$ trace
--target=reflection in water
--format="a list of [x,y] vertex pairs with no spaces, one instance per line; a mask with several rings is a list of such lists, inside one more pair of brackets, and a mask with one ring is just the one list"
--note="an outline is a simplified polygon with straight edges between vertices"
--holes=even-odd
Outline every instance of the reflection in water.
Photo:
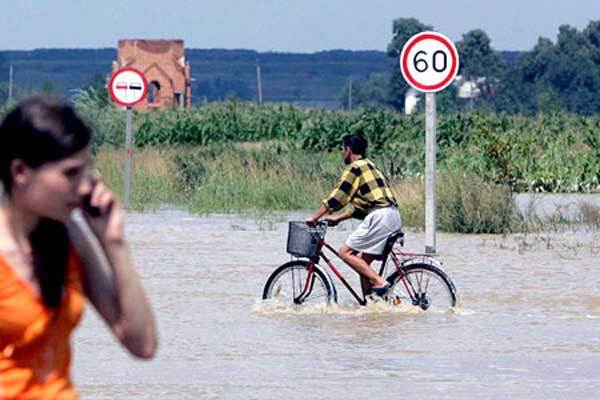
[[[304,214],[270,217],[243,217],[232,215],[191,216],[179,211],[162,211],[158,213],[128,214],[128,233],[131,238],[135,260],[157,314],[161,344],[156,360],[149,363],[132,360],[115,342],[93,311],[89,310],[75,337],[74,377],[83,398],[106,399],[268,399],[373,398],[374,393],[385,393],[386,397],[412,397],[442,399],[521,398],[595,398],[600,388],[600,310],[599,275],[600,233],[592,231],[510,236],[441,234],[437,238],[443,266],[457,287],[462,305],[448,313],[421,312],[410,307],[391,307],[381,303],[359,308],[338,282],[339,305],[303,310],[260,301],[264,282],[275,267],[290,259],[285,252],[286,220],[303,218]],[[328,240],[337,247],[342,244],[351,227],[349,223],[328,233]],[[408,232],[407,248],[422,250],[424,234]],[[342,271],[358,289],[358,281],[346,267]]]

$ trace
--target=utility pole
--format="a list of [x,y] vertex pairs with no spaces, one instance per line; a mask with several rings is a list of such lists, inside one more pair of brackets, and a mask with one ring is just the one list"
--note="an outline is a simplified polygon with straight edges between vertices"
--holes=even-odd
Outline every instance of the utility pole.
[[349,111],[352,111],[352,84],[353,82],[351,77],[349,81],[348,99],[348,107]]
[[9,107],[12,103],[13,91],[13,66],[12,63],[9,67],[9,76],[8,95],[7,104]]
[[262,86],[261,74],[260,67],[258,59],[256,61],[257,85],[258,85],[258,103],[261,104],[262,104],[263,101]]

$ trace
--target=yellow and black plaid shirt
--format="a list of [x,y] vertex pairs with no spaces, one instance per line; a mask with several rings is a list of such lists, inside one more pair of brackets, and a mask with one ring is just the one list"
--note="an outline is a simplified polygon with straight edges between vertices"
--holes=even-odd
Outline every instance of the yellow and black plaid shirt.
[[397,206],[396,200],[383,175],[369,159],[359,159],[350,164],[344,171],[337,186],[328,197],[322,201],[330,211],[337,211],[350,204],[348,210],[353,218],[364,219],[370,211],[377,208],[381,208],[393,205]]

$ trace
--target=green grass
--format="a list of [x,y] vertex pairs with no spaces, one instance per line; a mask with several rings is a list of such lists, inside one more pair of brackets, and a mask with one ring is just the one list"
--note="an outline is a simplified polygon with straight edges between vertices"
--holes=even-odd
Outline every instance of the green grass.
[[[149,149],[135,149],[133,155],[129,208],[142,211],[155,209],[164,204],[183,205],[186,197],[182,194],[183,187],[176,178],[176,170],[171,159],[171,150]],[[108,147],[103,147],[97,153],[95,161],[95,167],[101,174],[104,180],[120,199],[124,197],[124,181],[125,159],[124,152]]]
[[[196,213],[225,212],[268,212],[316,209],[332,189],[344,168],[339,152],[309,152],[287,147],[279,143],[248,143],[244,144],[214,145],[206,147],[173,147],[136,149],[134,156],[131,197],[131,208],[138,210],[152,209],[164,204],[171,204]],[[512,230],[514,206],[509,186],[485,182],[483,178],[470,174],[442,171],[438,177],[438,225],[441,230],[474,233],[498,233]],[[424,219],[424,194],[422,178],[391,179],[392,188],[396,195],[405,226],[422,228]],[[122,197],[123,153],[104,147],[99,149],[97,156],[97,166],[110,186]]]
[[[157,146],[205,146],[252,142],[280,142],[294,148],[315,152],[338,149],[343,135],[360,129],[368,138],[370,150],[387,176],[394,179],[418,176],[424,172],[424,123],[422,114],[406,115],[388,111],[357,110],[352,112],[309,110],[281,104],[256,104],[232,101],[210,104],[184,111],[170,110],[158,112],[134,113],[135,144],[140,147]],[[465,114],[440,114],[437,121],[438,161],[440,169],[459,170],[481,176],[491,182],[510,185],[512,191],[565,192],[600,192],[600,116],[586,117],[564,113],[542,114],[531,117],[515,115],[469,113]],[[95,131],[94,146],[110,145],[123,145],[125,114],[110,107],[100,108],[92,102],[79,101],[77,105],[79,111]]]

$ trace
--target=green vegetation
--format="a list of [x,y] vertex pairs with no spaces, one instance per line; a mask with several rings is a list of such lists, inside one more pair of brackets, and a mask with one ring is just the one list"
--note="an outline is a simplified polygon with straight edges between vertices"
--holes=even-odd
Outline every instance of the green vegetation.
[[[332,188],[341,172],[342,164],[338,153],[322,152],[308,153],[302,150],[285,148],[279,144],[230,144],[205,147],[193,147],[141,148],[134,155],[134,170],[131,198],[131,207],[140,210],[155,208],[163,204],[173,204],[199,213],[220,212],[305,210],[316,208]],[[438,185],[440,230],[474,233],[508,232],[515,221],[510,190],[505,186],[485,183],[481,178],[447,171],[442,174]],[[402,180],[394,179],[391,184],[399,202],[404,224],[411,227],[423,228],[424,217],[423,181],[419,178]],[[120,195],[123,187],[122,174],[124,160],[122,153],[108,147],[101,147],[97,153],[96,166],[110,186]]]
[[[287,105],[256,105],[251,103],[229,102],[208,105],[181,112],[174,111],[139,113],[134,117],[136,146],[207,146],[219,144],[250,142],[277,142],[289,149],[300,149],[310,152],[334,151],[336,158],[343,133],[362,130],[369,140],[371,153],[386,175],[393,179],[419,176],[423,173],[424,159],[423,115],[406,116],[392,112],[359,110],[352,113],[302,109]],[[513,191],[566,192],[594,193],[600,190],[600,117],[586,117],[561,113],[543,114],[533,117],[470,113],[440,115],[438,122],[438,161],[441,169],[474,174],[491,183],[508,185]],[[101,108],[82,102],[79,106],[80,111],[96,132],[94,145],[123,145],[124,117],[119,111],[107,106]]]
[[[342,167],[339,150],[342,133],[362,130],[369,139],[371,156],[389,178],[400,201],[405,225],[420,227],[424,221],[423,176],[424,154],[422,116],[407,116],[391,112],[359,110],[351,113],[305,110],[287,105],[259,105],[237,102],[208,105],[183,112],[174,111],[137,113],[135,117],[136,146],[133,206],[141,209],[167,203],[183,206],[195,212],[226,212],[304,209],[315,207],[336,182]],[[512,196],[513,191],[572,192],[598,192],[600,188],[600,118],[579,116],[560,113],[531,117],[473,113],[441,115],[438,124],[438,169],[439,223],[441,229],[457,232],[502,232],[533,229],[543,220],[530,224],[526,218],[516,216]],[[98,107],[90,94],[80,96],[79,111],[96,130],[94,146],[98,154],[99,168],[112,186],[119,190],[122,186],[120,175],[122,158],[112,147],[123,145],[124,115],[109,106]],[[597,210],[591,207],[582,211],[581,220],[592,221]]]
[[[520,53],[512,52],[501,53],[493,49],[490,38],[482,29],[474,29],[464,34],[456,43],[460,57],[460,74],[464,81],[472,81],[478,92],[477,97],[461,99],[456,94],[457,84],[441,93],[439,104],[443,111],[505,112],[527,114],[558,112],[564,111],[584,115],[593,115],[600,112],[600,98],[596,95],[600,90],[600,21],[591,21],[582,32],[568,25],[559,26],[556,42],[542,37],[532,50]],[[404,98],[409,88],[395,63],[389,71],[389,79],[364,79],[353,84],[359,89],[353,98],[353,104],[371,107],[392,107],[398,110],[404,109]],[[393,22],[393,37],[388,46],[388,56],[396,62],[406,41],[417,32],[435,29],[413,18],[399,18]]]
[[[287,105],[258,105],[247,103],[229,102],[209,105],[182,112],[175,111],[136,113],[134,120],[136,147],[134,157],[132,207],[138,209],[154,208],[164,204],[172,204],[197,212],[224,212],[308,209],[315,208],[335,183],[343,167],[339,150],[341,137],[346,132],[361,130],[369,138],[370,156],[388,177],[399,200],[404,221],[407,226],[421,227],[424,219],[423,176],[424,152],[422,116],[412,116],[380,111],[331,112],[302,109]],[[537,224],[546,222],[516,215],[511,193],[518,191],[567,192],[600,192],[600,118],[557,113],[532,117],[473,113],[441,115],[438,124],[438,221],[441,229],[456,232],[501,232],[536,229]],[[123,158],[124,114],[96,96],[94,90],[78,93],[78,111],[95,130],[93,146],[98,167],[109,184],[121,195]],[[578,218],[595,226],[600,212],[596,206],[581,207]],[[558,218],[556,224],[565,222]]]
[[[155,207],[165,203],[182,205],[196,212],[305,209],[315,207],[335,182],[342,168],[338,151],[343,133],[361,131],[369,138],[371,157],[383,169],[399,197],[406,225],[418,227],[423,223],[423,211],[424,123],[422,113],[406,116],[395,112],[403,109],[407,85],[397,68],[397,58],[407,38],[420,31],[435,29],[413,18],[394,20],[392,39],[386,53],[334,51],[302,55],[219,50],[187,50],[195,81],[194,98],[203,104],[189,110],[136,113],[134,124],[137,166],[134,173],[133,207],[140,208]],[[438,186],[440,227],[451,232],[500,232],[535,229],[547,222],[515,215],[512,193],[525,191],[591,193],[600,191],[600,48],[600,21],[593,21],[582,31],[566,25],[560,27],[556,42],[542,37],[530,52],[496,52],[487,34],[478,28],[468,32],[456,43],[460,52],[463,80],[475,81],[480,94],[471,100],[458,98],[457,85],[438,94]],[[87,79],[87,89],[78,90],[70,97],[95,132],[93,147],[98,156],[98,167],[112,186],[120,189],[122,155],[114,149],[123,145],[125,118],[108,100],[102,77],[115,57],[114,49],[94,50],[37,50],[30,52],[0,52],[0,69],[11,63],[26,81],[17,81],[15,99],[36,91],[70,93]],[[285,103],[258,105],[243,101],[256,99],[255,66],[260,58],[266,101],[328,104],[337,102],[347,109],[350,80],[354,112],[303,109]],[[597,227],[600,213],[594,205],[580,205],[577,219]],[[5,103],[7,85],[0,81],[0,105]],[[566,222],[560,212],[551,223],[562,224]],[[206,103],[226,98],[233,99],[224,103]],[[40,87],[32,88],[32,81],[45,83]]]

